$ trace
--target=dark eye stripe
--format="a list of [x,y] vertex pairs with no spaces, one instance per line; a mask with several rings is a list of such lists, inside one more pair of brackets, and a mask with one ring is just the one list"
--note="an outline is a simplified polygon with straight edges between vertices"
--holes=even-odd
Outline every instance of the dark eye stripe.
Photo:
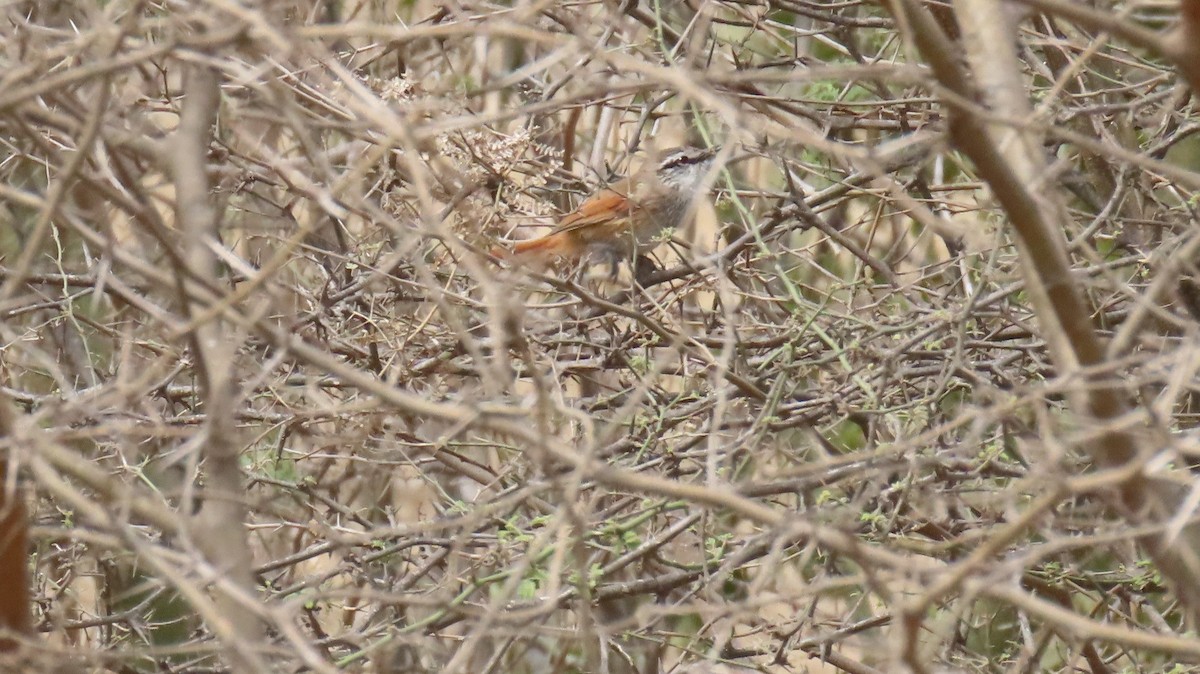
[[680,153],[665,160],[660,164],[660,168],[664,169],[682,165],[699,163],[708,159],[712,153],[701,150],[689,150]]

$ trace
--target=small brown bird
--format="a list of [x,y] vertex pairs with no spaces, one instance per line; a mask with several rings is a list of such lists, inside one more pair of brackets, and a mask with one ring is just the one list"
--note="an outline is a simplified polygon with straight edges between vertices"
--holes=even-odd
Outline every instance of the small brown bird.
[[576,210],[564,217],[552,231],[544,236],[515,244],[511,250],[495,249],[492,254],[522,264],[530,262],[542,264],[556,257],[577,261],[586,255],[610,262],[615,277],[619,261],[637,257],[653,248],[664,230],[682,226],[714,160],[715,150],[689,147],[680,147],[665,151],[658,163],[645,165],[635,174],[611,184],[586,199]]

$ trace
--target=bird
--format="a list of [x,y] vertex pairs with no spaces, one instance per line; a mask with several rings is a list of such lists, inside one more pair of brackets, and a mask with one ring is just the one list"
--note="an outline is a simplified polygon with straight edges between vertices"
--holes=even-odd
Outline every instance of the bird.
[[609,262],[612,278],[617,276],[619,261],[638,258],[658,244],[662,231],[682,226],[703,189],[717,149],[682,146],[663,151],[657,162],[644,164],[640,170],[597,191],[582,202],[574,211],[563,217],[549,233],[540,237],[516,243],[511,249],[497,248],[492,251],[494,256],[514,263],[543,265],[556,257],[575,261],[588,257]]

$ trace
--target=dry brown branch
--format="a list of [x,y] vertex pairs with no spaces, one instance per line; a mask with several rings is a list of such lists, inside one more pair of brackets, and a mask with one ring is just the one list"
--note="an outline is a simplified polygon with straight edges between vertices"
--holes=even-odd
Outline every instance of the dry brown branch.
[[[95,5],[31,3],[5,8],[0,66],[0,395],[13,404],[0,446],[5,517],[28,513],[28,541],[1,533],[0,566],[16,564],[0,604],[4,671],[673,673],[971,671],[1167,671],[1198,660],[1189,632],[1197,601],[1187,562],[1200,495],[1191,478],[1197,455],[1196,201],[1200,142],[1189,88],[1196,6],[1007,2],[902,3],[895,19],[880,4],[793,1],[245,3],[151,4],[119,1]],[[666,233],[645,261],[550,263],[537,269],[485,252],[539,236],[593,191],[677,145],[719,146],[718,167],[697,192],[695,221]]]
[[[1037,156],[1029,145],[1011,144],[1011,148],[1022,148],[1005,156],[1002,140],[968,111],[954,111],[948,126],[954,144],[971,158],[991,186],[1023,243],[1022,252],[1031,272],[1027,283],[1060,372],[1069,373],[1079,367],[1095,367],[1105,363],[1104,346],[1092,325],[1078,286],[1073,282],[1059,223],[1066,210],[1057,203],[1056,194],[1048,191],[1036,196],[1031,188],[1045,171],[1039,160],[1022,171],[1022,163]],[[1114,468],[1129,465],[1150,454],[1151,447],[1138,448],[1138,435],[1149,441],[1148,435],[1130,432],[1121,420],[1131,412],[1127,391],[1096,378],[1080,391],[1078,412],[1086,423],[1102,427],[1096,442],[1087,447],[1101,467]],[[1174,584],[1193,621],[1200,617],[1200,532],[1190,526],[1185,535],[1173,541],[1158,533],[1141,540],[1162,573]],[[970,100],[975,92],[957,63],[950,42],[927,13],[916,3],[905,3],[904,18],[912,27],[913,39],[930,62],[940,83],[961,100]],[[1141,471],[1133,471],[1118,488],[1126,514],[1133,522],[1156,521],[1178,510],[1181,500],[1173,484],[1159,477],[1147,481]],[[993,107],[1016,100],[1020,88],[988,77],[990,69],[1004,70],[1006,76],[1016,65],[1015,59],[1006,61],[999,49],[993,49],[974,61],[976,83]],[[983,30],[964,32],[965,40],[985,40]],[[932,596],[913,610],[922,613]],[[1002,16],[991,16],[992,26],[1006,18]],[[1020,109],[1002,110],[1011,115],[1020,114]],[[976,17],[984,9],[973,8]]]
[[1110,33],[1139,47],[1150,50],[1171,61],[1194,91],[1200,89],[1200,13],[1195,0],[1181,0],[1179,22],[1171,31],[1158,32],[1141,27],[1124,16],[1064,0],[1011,0],[1050,14],[1067,18],[1083,26]]
[[[188,457],[189,461],[205,460],[207,482],[204,497],[188,534],[221,576],[225,576],[246,595],[254,597],[253,560],[245,538],[237,524],[247,520],[239,461],[240,445],[234,426],[234,407],[241,392],[235,378],[238,368],[233,356],[236,344],[218,319],[196,323],[197,312],[185,289],[189,277],[213,289],[220,287],[220,264],[215,249],[221,245],[220,221],[210,200],[206,161],[220,102],[220,81],[217,73],[206,65],[193,65],[184,73],[183,104],[176,133],[169,140],[168,172],[172,175],[175,189],[177,226],[181,234],[181,257],[185,264],[175,270],[179,301],[193,320],[186,335],[199,378],[205,421],[199,440],[198,456]],[[232,651],[235,671],[248,673],[263,671],[268,662],[246,648],[260,642],[264,633],[253,604],[244,606],[245,599],[222,594],[216,604],[228,627],[217,631]],[[184,498],[191,501],[192,495],[185,489]]]

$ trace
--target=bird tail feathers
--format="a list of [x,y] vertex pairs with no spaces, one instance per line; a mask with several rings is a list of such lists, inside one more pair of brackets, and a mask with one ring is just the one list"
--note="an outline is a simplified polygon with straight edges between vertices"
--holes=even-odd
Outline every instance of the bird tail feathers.
[[577,257],[580,252],[579,247],[568,234],[560,232],[530,240],[519,242],[513,246],[511,250],[500,248],[495,248],[491,251],[493,255],[501,259],[520,258],[546,260],[552,257]]

